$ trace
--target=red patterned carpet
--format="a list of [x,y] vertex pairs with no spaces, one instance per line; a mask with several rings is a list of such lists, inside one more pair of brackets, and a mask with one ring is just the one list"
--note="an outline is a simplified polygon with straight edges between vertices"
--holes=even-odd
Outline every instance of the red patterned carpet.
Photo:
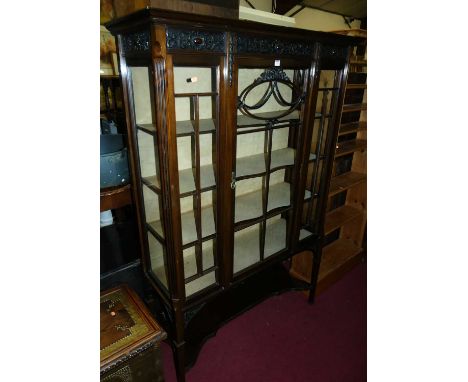
[[[304,294],[297,292],[290,292],[270,298],[222,327],[215,336],[205,343],[194,367],[188,371],[186,378],[187,382],[210,382],[214,381],[233,382],[265,381],[272,382],[299,381],[334,382],[366,382],[366,265],[361,263],[341,280],[317,297],[315,305],[309,305]],[[169,346],[163,342],[162,346],[166,381],[171,382],[176,381],[172,353]]]

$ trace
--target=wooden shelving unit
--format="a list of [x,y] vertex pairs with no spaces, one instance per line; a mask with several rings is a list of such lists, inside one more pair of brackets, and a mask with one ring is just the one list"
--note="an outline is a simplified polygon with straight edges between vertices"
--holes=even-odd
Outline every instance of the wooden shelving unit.
[[[353,47],[353,54],[350,60],[348,78],[335,150],[332,174],[329,185],[327,209],[323,227],[324,241],[325,245],[322,250],[316,293],[319,293],[338,280],[355,265],[362,261],[365,247],[364,238],[366,227],[366,179],[367,129],[366,115],[367,79],[365,45]],[[290,271],[290,275],[310,283],[314,253],[304,252],[294,256]],[[304,230],[300,235],[300,240],[305,238],[308,231]],[[360,36],[366,31],[359,31]],[[340,34],[350,34],[344,31]]]
[[354,47],[353,56],[350,61],[350,72],[347,85],[336,149],[333,175],[330,182],[328,208],[325,220],[324,232],[326,245],[323,249],[317,291],[323,290],[342,276],[351,268],[362,260],[365,246],[364,237],[366,226],[366,211],[367,207],[366,180],[367,128],[366,115],[367,105],[366,101],[367,95],[367,63],[365,46]]

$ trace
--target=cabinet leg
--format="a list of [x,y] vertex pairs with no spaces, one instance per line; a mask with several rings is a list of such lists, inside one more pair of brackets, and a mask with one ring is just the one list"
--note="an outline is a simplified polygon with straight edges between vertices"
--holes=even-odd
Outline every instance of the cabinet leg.
[[177,382],[185,382],[185,343],[180,343],[182,344],[173,344],[173,349],[174,361],[177,379]]
[[312,268],[311,277],[309,291],[309,295],[308,302],[312,305],[315,301],[315,296],[318,278],[319,271],[321,262],[322,250],[322,245],[318,245],[314,247],[313,254]]

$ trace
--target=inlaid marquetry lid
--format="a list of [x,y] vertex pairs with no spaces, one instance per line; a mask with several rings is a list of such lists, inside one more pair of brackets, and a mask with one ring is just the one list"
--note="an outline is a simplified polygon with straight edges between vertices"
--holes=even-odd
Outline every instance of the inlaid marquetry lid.
[[166,334],[157,323],[139,297],[126,284],[101,293],[100,302],[100,362],[101,372],[105,371],[117,363],[122,362],[157,344],[160,341],[166,338]]

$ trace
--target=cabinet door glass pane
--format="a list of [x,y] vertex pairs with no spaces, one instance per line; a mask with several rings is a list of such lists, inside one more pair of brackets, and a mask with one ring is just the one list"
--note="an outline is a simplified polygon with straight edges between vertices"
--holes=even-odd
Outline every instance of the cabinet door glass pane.
[[151,101],[150,72],[148,67],[129,67],[130,86],[133,94],[133,115],[136,128],[137,150],[138,154],[144,212],[145,226],[147,230],[147,247],[152,275],[167,289],[167,266],[165,237],[162,216],[162,207],[159,158],[158,153],[158,144],[153,112]]
[[341,72],[334,70],[321,70],[319,73],[319,86],[311,142],[307,172],[306,185],[302,218],[302,225],[300,233],[299,240],[302,240],[318,232],[318,200],[320,197],[320,191],[325,181],[325,163],[333,153],[326,153],[326,142],[330,135],[333,125],[338,117],[340,112],[337,108],[340,78]]
[[301,122],[301,108],[303,100],[305,70],[296,70],[276,67],[267,69],[261,68],[240,68],[238,78],[238,102],[236,148],[236,163],[232,181],[235,185],[234,244],[234,274],[241,272],[270,256],[280,253],[289,247],[287,234],[293,211],[294,195],[294,179],[297,159],[296,155],[298,132]]
[[216,139],[218,124],[218,113],[219,95],[217,86],[219,75],[218,67],[194,67],[174,66],[174,81],[176,116],[176,127],[181,219],[183,255],[184,259],[184,274],[186,286],[185,295],[189,297],[216,283],[216,265],[215,261],[216,241],[216,197],[217,193],[215,172],[216,166]]

